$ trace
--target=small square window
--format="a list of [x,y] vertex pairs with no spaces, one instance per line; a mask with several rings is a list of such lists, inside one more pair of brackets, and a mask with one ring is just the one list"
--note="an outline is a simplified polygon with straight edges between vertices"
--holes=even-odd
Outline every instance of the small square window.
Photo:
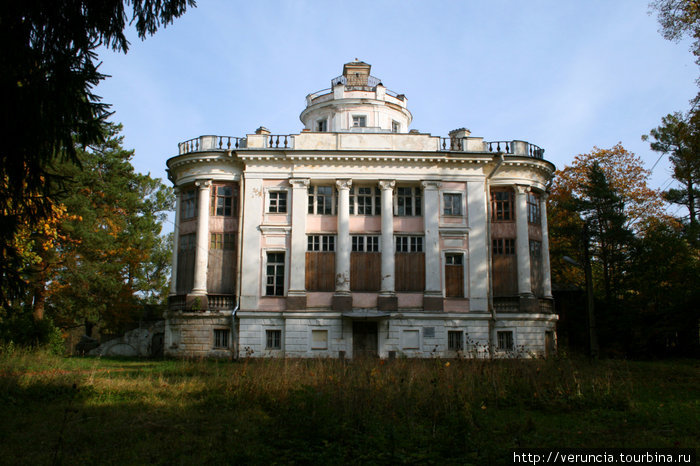
[[513,331],[497,331],[498,347],[499,350],[510,351],[514,350]]
[[444,193],[443,196],[443,204],[444,202],[443,214],[446,216],[458,216],[462,215],[462,198],[461,194],[457,193]]
[[318,120],[316,123],[316,131],[319,132],[327,132],[327,120],[325,119],[321,120]]
[[311,335],[311,349],[328,349],[328,330],[312,330]]
[[228,329],[214,329],[214,348],[229,348],[229,342],[230,330]]
[[266,349],[278,350],[281,349],[281,330],[266,330]]
[[355,115],[357,116],[353,116],[353,127],[366,127],[366,116],[361,116]]
[[448,331],[448,350],[453,351],[463,351],[463,331]]
[[269,204],[268,213],[287,213],[287,191],[269,191]]

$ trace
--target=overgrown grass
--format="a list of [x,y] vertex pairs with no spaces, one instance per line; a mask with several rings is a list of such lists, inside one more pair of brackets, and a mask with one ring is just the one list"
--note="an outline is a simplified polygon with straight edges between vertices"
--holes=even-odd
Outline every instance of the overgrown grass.
[[555,360],[510,361],[458,360],[374,360],[343,362],[335,360],[152,361],[140,360],[61,358],[42,353],[17,351],[0,355],[0,407],[4,419],[0,426],[0,461],[13,464],[46,463],[166,464],[289,463],[445,463],[478,464],[499,463],[515,447],[698,447],[700,408],[700,364],[696,361],[650,362]]

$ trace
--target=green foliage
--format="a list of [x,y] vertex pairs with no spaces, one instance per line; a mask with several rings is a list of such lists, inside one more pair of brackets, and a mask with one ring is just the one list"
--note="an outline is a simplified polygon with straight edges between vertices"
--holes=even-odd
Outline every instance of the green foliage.
[[39,320],[34,319],[31,310],[23,309],[12,313],[3,320],[0,326],[0,347],[2,347],[4,352],[13,352],[17,348],[25,347],[32,348],[42,348],[52,354],[61,355],[65,352],[63,338],[60,329],[58,329],[50,318]]
[[664,193],[665,199],[672,203],[685,206],[688,210],[688,215],[685,219],[688,239],[696,245],[700,245],[700,229],[697,218],[698,188],[700,184],[700,115],[697,110],[685,115],[678,112],[663,117],[661,126],[651,130],[649,135],[642,136],[645,141],[652,137],[654,141],[650,143],[651,149],[665,155],[668,154],[673,168],[673,178],[680,184],[681,188],[671,188]]
[[[56,166],[62,163],[80,164],[75,143],[83,147],[100,143],[103,137],[103,124],[109,113],[108,108],[92,90],[105,77],[98,70],[96,50],[101,44],[126,53],[129,44],[123,32],[128,21],[134,24],[141,39],[183,14],[188,6],[194,6],[194,0],[151,0],[98,2],[87,0],[36,0],[26,2],[2,2],[0,9],[0,41],[3,45],[3,58],[0,62],[0,99],[4,106],[0,123],[5,136],[0,147],[0,212],[4,220],[0,223],[0,305],[7,306],[10,301],[22,295],[28,284],[19,272],[23,266],[22,252],[17,249],[14,239],[21,226],[33,228],[50,215],[55,199],[62,190],[63,174]],[[126,10],[132,8],[131,19]]]
[[143,317],[142,304],[157,305],[163,303],[170,261],[167,239],[160,237],[161,224],[167,212],[173,208],[174,198],[172,191],[159,180],[135,172],[130,162],[134,152],[123,150],[118,125],[105,125],[105,143],[78,152],[82,170],[70,165],[66,167],[66,173],[70,178],[64,203],[73,216],[63,226],[71,240],[61,244],[60,261],[51,277],[48,292],[49,314],[54,316],[64,326],[85,322],[98,323],[113,331],[120,331],[133,322]]

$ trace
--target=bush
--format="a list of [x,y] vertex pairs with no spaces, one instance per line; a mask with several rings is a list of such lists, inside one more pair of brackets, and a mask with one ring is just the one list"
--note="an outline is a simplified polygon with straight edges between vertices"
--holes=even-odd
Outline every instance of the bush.
[[31,312],[25,311],[12,312],[11,314],[0,322],[0,346],[7,348],[19,347],[42,348],[47,349],[50,353],[59,355],[64,353],[64,341],[60,329],[54,325],[53,321],[49,317],[39,321],[35,321]]

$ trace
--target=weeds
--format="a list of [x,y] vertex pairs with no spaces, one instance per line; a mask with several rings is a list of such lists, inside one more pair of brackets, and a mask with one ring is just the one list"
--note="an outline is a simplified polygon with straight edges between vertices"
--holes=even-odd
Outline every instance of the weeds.
[[[0,458],[19,458],[15,463],[51,462],[52,456],[67,463],[104,461],[119,463],[351,463],[394,463],[457,462],[465,464],[496,462],[509,448],[534,446],[697,446],[700,390],[697,362],[655,363],[562,360],[377,360],[341,361],[337,360],[247,359],[238,362],[195,360],[142,361],[138,360],[62,358],[42,353],[17,352],[0,354],[0,401],[7,413],[0,434],[6,440],[0,447]],[[113,447],[115,435],[127,448]],[[27,443],[46,447],[23,449]]]

